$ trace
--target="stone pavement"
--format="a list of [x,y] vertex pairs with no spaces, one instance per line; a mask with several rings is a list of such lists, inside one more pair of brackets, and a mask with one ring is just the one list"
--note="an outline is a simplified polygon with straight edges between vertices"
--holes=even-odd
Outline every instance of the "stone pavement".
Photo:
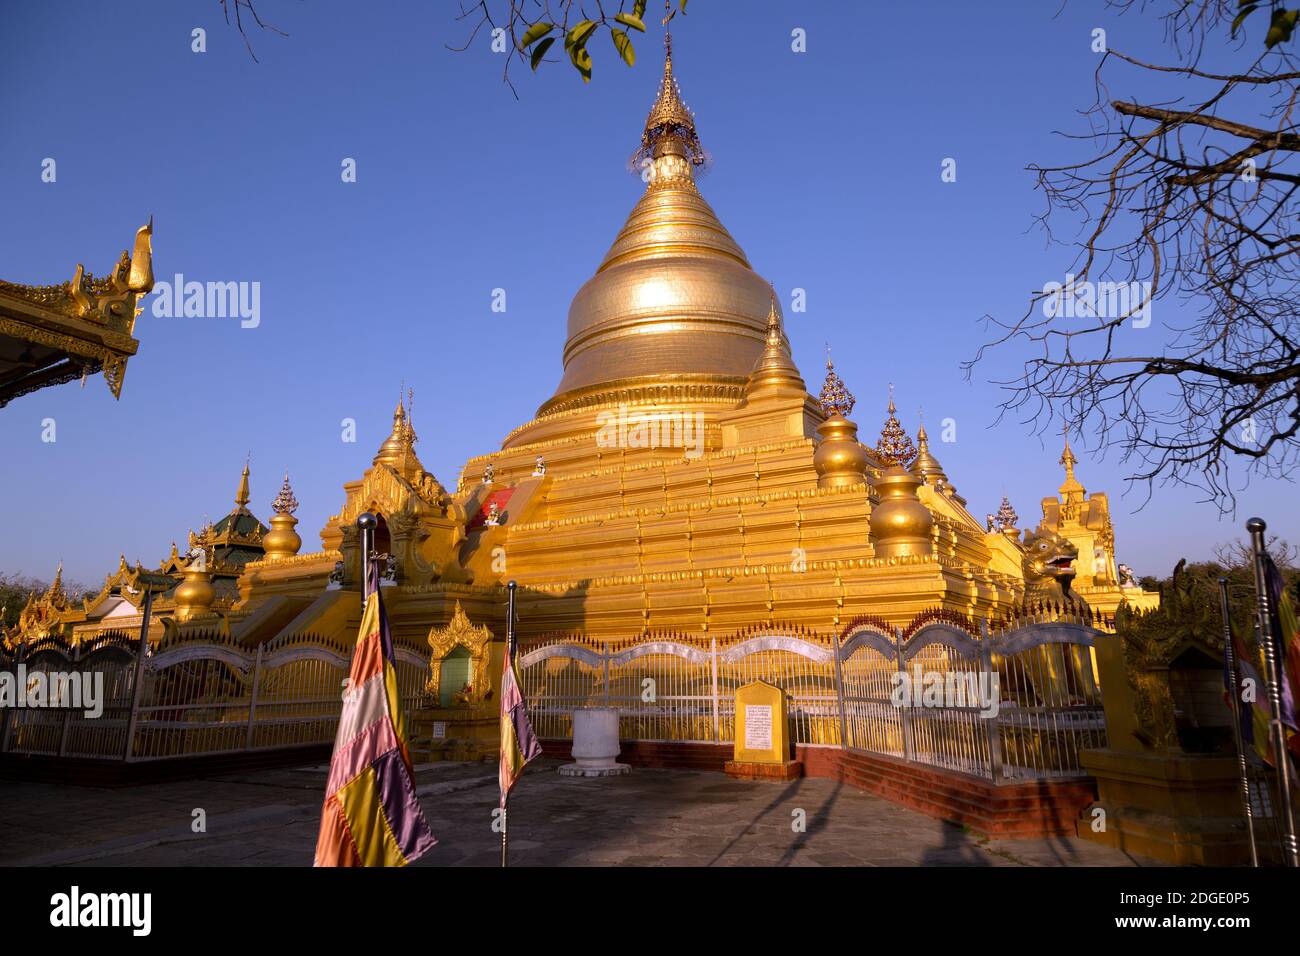
[[[555,772],[560,760],[536,760],[513,791],[510,807],[511,861],[515,865],[966,866],[1131,866],[1155,863],[1071,837],[990,841],[828,779],[802,779],[787,783],[740,782],[714,772],[636,769],[628,776],[587,779],[562,778]],[[0,783],[0,865],[212,866],[233,865],[307,866],[312,859],[327,768],[314,766],[119,789],[95,789],[36,783]],[[415,865],[499,865],[500,836],[492,831],[492,814],[497,804],[496,764],[435,763],[417,768],[417,789],[439,846]],[[193,833],[194,809],[206,811],[206,833]],[[806,819],[806,832],[795,832],[796,810]]]

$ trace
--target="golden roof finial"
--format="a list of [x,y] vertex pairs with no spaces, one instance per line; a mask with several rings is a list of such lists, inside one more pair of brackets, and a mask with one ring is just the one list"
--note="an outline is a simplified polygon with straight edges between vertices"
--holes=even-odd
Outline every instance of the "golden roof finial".
[[1072,496],[1078,498],[1082,496],[1086,490],[1075,476],[1075,466],[1078,461],[1069,444],[1067,429],[1063,429],[1064,439],[1064,450],[1058,462],[1066,470],[1066,478],[1058,490],[1068,498]]
[[787,385],[795,386],[802,391],[805,387],[801,376],[792,358],[788,340],[784,333],[781,317],[777,306],[775,290],[770,286],[770,303],[764,350],[751,370],[747,393],[766,386]]
[[236,511],[244,511],[251,498],[249,490],[249,475],[250,471],[251,451],[243,468],[235,499]]
[[413,388],[407,387],[406,425],[406,436],[408,443],[412,445],[418,441],[416,434],[413,427]]
[[683,157],[688,161],[688,167],[705,165],[707,155],[697,135],[693,114],[683,100],[673,73],[671,32],[668,24],[675,14],[671,7],[671,0],[666,0],[663,22],[665,29],[665,57],[663,74],[656,99],[647,118],[641,143],[632,160],[633,168],[639,173],[643,160],[671,154]]
[[850,414],[856,402],[855,398],[835,371],[830,355],[830,347],[828,343],[827,348],[827,371],[822,390],[819,395],[819,400],[823,413],[828,417],[837,413],[846,417]]
[[1068,433],[1065,437],[1064,450],[1058,463],[1066,469],[1067,480],[1075,480],[1074,470],[1077,460],[1070,446],[1068,438]]
[[893,383],[889,384],[888,416],[881,430],[881,436],[876,445],[877,456],[887,465],[900,465],[906,467],[917,457],[917,450],[896,416],[896,408],[893,395]]

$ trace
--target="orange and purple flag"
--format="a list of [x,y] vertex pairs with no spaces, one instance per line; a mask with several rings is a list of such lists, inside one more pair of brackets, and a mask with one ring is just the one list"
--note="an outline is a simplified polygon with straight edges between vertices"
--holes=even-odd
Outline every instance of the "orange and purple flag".
[[526,702],[518,683],[508,640],[501,685],[500,748],[499,783],[500,791],[500,806],[505,807],[510,790],[528,762],[541,754],[542,750],[528,716]]
[[391,635],[380,592],[378,566],[372,561],[367,586],[368,593],[333,751],[315,858],[315,866],[403,866],[423,855],[436,844],[417,799],[405,731],[405,720],[397,684]]

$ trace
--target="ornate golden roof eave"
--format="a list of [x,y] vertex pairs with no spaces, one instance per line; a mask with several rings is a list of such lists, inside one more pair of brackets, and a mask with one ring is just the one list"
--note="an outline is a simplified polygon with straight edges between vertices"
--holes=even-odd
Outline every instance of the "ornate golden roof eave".
[[120,260],[106,277],[93,277],[79,263],[72,280],[58,285],[32,286],[0,281],[0,336],[26,343],[32,355],[30,370],[16,363],[0,364],[0,408],[15,398],[52,385],[62,384],[102,370],[113,397],[120,397],[127,359],[136,353],[139,344],[132,336],[140,302],[153,288],[151,249],[152,221],[137,232],[134,254],[123,252]]

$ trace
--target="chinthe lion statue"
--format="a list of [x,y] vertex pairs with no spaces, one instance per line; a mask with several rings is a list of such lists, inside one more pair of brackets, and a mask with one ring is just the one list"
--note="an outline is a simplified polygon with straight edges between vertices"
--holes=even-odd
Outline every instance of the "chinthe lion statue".
[[1078,556],[1078,549],[1062,536],[1042,526],[1025,532],[1023,546],[1025,553],[1022,564],[1025,581],[1024,603],[1044,602],[1071,603],[1084,609],[1088,608],[1087,602],[1070,588],[1076,575],[1075,562]]

